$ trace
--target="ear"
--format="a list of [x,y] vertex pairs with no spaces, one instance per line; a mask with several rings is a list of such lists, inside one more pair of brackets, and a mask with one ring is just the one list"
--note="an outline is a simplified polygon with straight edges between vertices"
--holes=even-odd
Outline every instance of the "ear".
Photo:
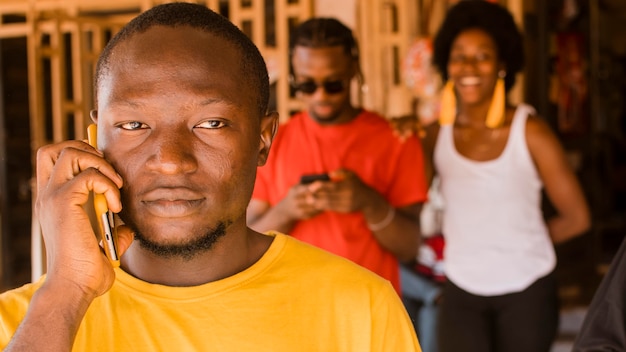
[[95,109],[90,111],[90,117],[93,122],[97,124],[98,116],[97,118],[98,113],[97,115],[97,109],[96,111]]
[[500,73],[502,71],[507,72],[507,70],[506,63],[501,61],[498,66],[499,66],[498,69],[498,73]]
[[258,166],[261,166],[265,164],[269,153],[272,142],[278,128],[279,121],[279,117],[278,112],[273,111],[267,114],[261,118],[261,131],[259,147],[259,151]]
[[353,59],[352,61],[350,70],[351,74],[350,78],[353,78],[359,75],[361,71],[360,68],[360,64],[358,60],[359,59]]

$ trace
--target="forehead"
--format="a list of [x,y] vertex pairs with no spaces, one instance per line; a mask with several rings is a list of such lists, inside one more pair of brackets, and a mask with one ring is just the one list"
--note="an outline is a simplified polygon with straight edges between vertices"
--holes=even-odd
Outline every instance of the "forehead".
[[469,46],[473,46],[491,49],[496,50],[496,45],[494,40],[489,33],[482,29],[478,28],[471,28],[462,31],[457,35],[452,44],[452,50],[461,48]]
[[98,102],[109,101],[125,96],[148,92],[156,92],[162,94],[173,93],[178,89],[219,92],[223,99],[239,103],[247,103],[253,95],[252,85],[248,84],[241,66],[242,54],[234,45],[213,34],[187,26],[175,27],[154,26],[142,33],[135,34],[119,43],[112,51],[107,69],[103,74],[98,89]]
[[345,52],[344,46],[339,45],[334,46],[322,47],[312,47],[298,46],[294,47],[292,54],[292,66],[296,74],[304,74],[341,73],[345,73],[351,69],[353,62],[353,58]]

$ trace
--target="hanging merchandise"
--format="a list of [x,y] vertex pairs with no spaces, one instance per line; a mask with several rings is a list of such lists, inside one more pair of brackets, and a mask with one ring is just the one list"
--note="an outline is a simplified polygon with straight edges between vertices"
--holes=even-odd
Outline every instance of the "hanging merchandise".
[[573,32],[558,33],[556,38],[557,46],[556,70],[558,77],[557,101],[558,113],[558,127],[559,131],[565,134],[579,134],[585,132],[588,118],[587,109],[588,92],[587,69],[588,65],[584,45],[584,38],[581,33]]
[[432,39],[429,37],[419,37],[413,42],[403,63],[404,81],[417,101],[417,113],[423,125],[427,125],[436,120],[439,112],[439,92],[441,88],[441,79],[432,64]]
[[416,38],[408,49],[407,54],[402,63],[402,71],[405,84],[410,90],[415,100],[415,111],[422,125],[428,125],[437,120],[439,113],[439,97],[442,84],[440,76],[432,63],[433,53],[433,39],[429,34],[430,22],[436,9],[436,0],[424,0],[419,3],[421,3],[419,16],[420,24],[420,31],[421,35]]

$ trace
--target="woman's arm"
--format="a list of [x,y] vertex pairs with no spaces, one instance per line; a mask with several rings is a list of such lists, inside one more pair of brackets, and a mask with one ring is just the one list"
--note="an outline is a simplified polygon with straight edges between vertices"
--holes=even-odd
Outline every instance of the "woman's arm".
[[531,155],[537,167],[540,176],[543,182],[547,196],[558,213],[547,221],[549,232],[554,243],[561,243],[581,234],[588,230],[591,224],[589,207],[577,177],[568,161],[564,150],[556,136],[545,121],[535,116],[530,116],[527,122],[526,129],[526,138]]

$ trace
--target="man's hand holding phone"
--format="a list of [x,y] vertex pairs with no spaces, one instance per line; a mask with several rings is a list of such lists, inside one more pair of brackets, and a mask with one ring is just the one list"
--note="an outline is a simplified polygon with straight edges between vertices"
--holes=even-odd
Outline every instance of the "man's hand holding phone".
[[374,190],[362,182],[360,178],[352,171],[345,169],[339,169],[328,173],[328,178],[330,182],[314,182],[307,186],[312,196],[312,204],[315,209],[345,213],[362,210],[368,203],[367,198]]
[[288,193],[278,205],[284,215],[293,220],[303,220],[311,218],[324,211],[333,211],[345,213],[359,210],[366,204],[366,200],[360,196],[361,192],[367,194],[372,189],[361,182],[360,178],[351,171],[343,169],[338,169],[328,173],[308,174],[301,176],[300,182],[292,187]]
[[[79,292],[93,297],[81,297],[89,300],[107,291],[112,285],[114,278],[113,269],[109,260],[102,251],[85,208],[90,199],[90,192],[103,194],[110,210],[118,213],[121,209],[120,193],[118,189],[122,187],[122,179],[99,151],[82,141],[68,141],[42,147],[37,153],[37,190],[36,211],[41,227],[46,247],[48,263],[46,285],[53,285],[57,283],[67,287],[63,291],[70,295],[70,288],[79,288]],[[129,247],[132,240],[132,232],[126,228],[118,230],[120,254]]]

